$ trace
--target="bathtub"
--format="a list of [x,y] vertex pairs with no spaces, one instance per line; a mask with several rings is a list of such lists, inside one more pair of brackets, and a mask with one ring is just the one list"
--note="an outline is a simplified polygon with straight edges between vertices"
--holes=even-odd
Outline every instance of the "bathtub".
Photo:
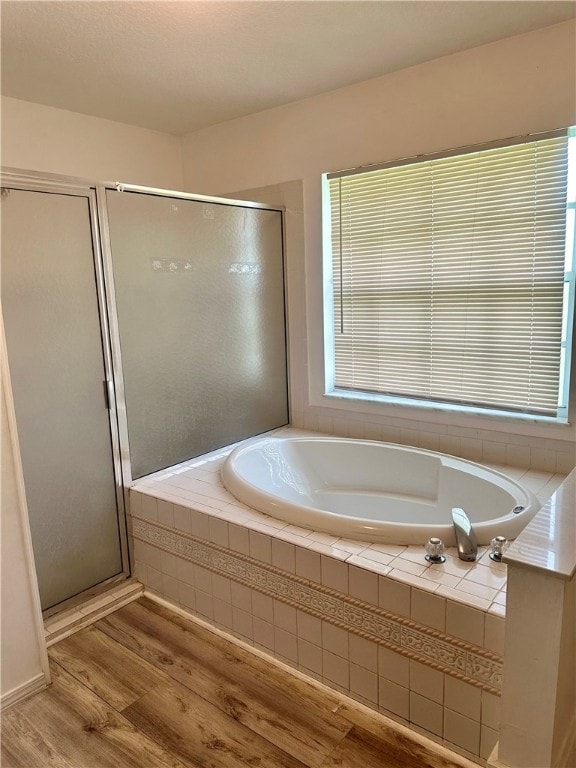
[[228,491],[244,504],[279,519],[301,526],[353,539],[396,544],[423,544],[432,536],[441,538],[448,547],[455,543],[451,512],[453,506],[464,509],[472,524],[479,544],[488,544],[495,535],[515,538],[541,507],[533,493],[505,475],[476,463],[431,451],[378,442],[326,437],[267,437],[235,448],[222,467],[222,480]]

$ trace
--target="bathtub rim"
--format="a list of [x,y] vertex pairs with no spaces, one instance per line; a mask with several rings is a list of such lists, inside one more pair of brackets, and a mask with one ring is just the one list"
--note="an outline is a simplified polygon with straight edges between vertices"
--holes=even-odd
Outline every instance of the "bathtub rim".
[[[295,503],[260,488],[241,475],[233,466],[242,455],[255,451],[265,443],[290,442],[320,442],[383,446],[404,452],[422,454],[445,459],[467,466],[481,469],[483,473],[494,476],[515,487],[526,496],[527,503],[524,511],[513,516],[510,511],[502,516],[474,524],[474,528],[480,547],[486,546],[494,535],[502,535],[511,540],[516,539],[540,510],[541,504],[533,492],[505,473],[482,464],[445,453],[406,445],[382,441],[332,436],[306,436],[276,435],[268,433],[249,442],[240,444],[227,457],[221,469],[221,479],[224,486],[237,500],[249,507],[286,523],[321,532],[354,540],[401,546],[423,544],[432,536],[440,537],[447,547],[455,546],[454,527],[450,524],[392,523],[388,521],[376,521],[364,518],[344,516],[330,511]],[[406,537],[399,541],[397,530],[400,526]],[[493,529],[496,525],[498,530],[486,534],[488,528]],[[520,519],[524,521],[521,529],[517,530]],[[337,523],[335,528],[330,522]]]

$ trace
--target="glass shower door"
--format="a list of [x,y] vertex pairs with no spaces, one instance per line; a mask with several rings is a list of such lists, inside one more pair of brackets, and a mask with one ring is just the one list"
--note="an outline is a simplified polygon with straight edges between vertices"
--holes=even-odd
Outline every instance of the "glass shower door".
[[28,509],[42,605],[44,610],[123,572],[110,421],[104,384],[106,377],[93,247],[90,194],[67,194],[19,189],[2,189],[2,305]]
[[208,202],[202,199],[107,189],[105,193],[114,281],[132,475],[134,479],[198,455],[288,423],[282,234],[281,211],[224,202]]

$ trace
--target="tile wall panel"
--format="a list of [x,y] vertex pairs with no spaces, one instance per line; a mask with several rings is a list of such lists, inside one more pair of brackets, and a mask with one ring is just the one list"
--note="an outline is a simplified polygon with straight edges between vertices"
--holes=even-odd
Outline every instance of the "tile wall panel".
[[[207,539],[191,535],[186,521],[178,528],[160,523],[155,515],[140,517],[137,513],[145,506],[149,513],[153,507],[132,491],[132,521],[137,574],[150,591],[327,684],[392,717],[407,722],[476,756],[492,742],[498,728],[501,657],[493,648],[499,645],[499,628],[495,625],[486,630],[485,621],[489,614],[471,608],[475,630],[467,634],[464,629],[471,616],[453,616],[446,599],[405,584],[381,582],[387,578],[369,573],[365,579],[355,566],[323,554],[324,581],[318,563],[304,567],[305,577],[295,573],[296,553],[287,548],[278,561],[286,568],[271,563],[272,540],[267,548],[261,539],[255,551],[263,553],[263,560],[246,553],[246,540],[239,551],[210,540],[210,526],[206,527]],[[448,634],[446,617],[451,616],[448,627],[457,633]],[[484,646],[485,635],[491,647]],[[218,540],[225,541],[220,530]]]
[[375,440],[402,444],[446,453],[469,460],[490,464],[498,464],[567,475],[576,466],[576,453],[571,440],[527,436],[513,433],[462,427],[452,427],[448,424],[438,424],[391,417],[376,417],[328,407],[305,406],[292,410],[292,425],[296,428],[353,438]]

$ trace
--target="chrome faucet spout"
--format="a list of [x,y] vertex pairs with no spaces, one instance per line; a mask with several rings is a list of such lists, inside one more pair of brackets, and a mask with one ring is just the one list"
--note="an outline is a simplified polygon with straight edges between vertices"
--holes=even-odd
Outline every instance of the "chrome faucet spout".
[[476,537],[471,522],[462,508],[452,508],[452,515],[459,559],[466,561],[475,561],[476,559],[478,550]]

